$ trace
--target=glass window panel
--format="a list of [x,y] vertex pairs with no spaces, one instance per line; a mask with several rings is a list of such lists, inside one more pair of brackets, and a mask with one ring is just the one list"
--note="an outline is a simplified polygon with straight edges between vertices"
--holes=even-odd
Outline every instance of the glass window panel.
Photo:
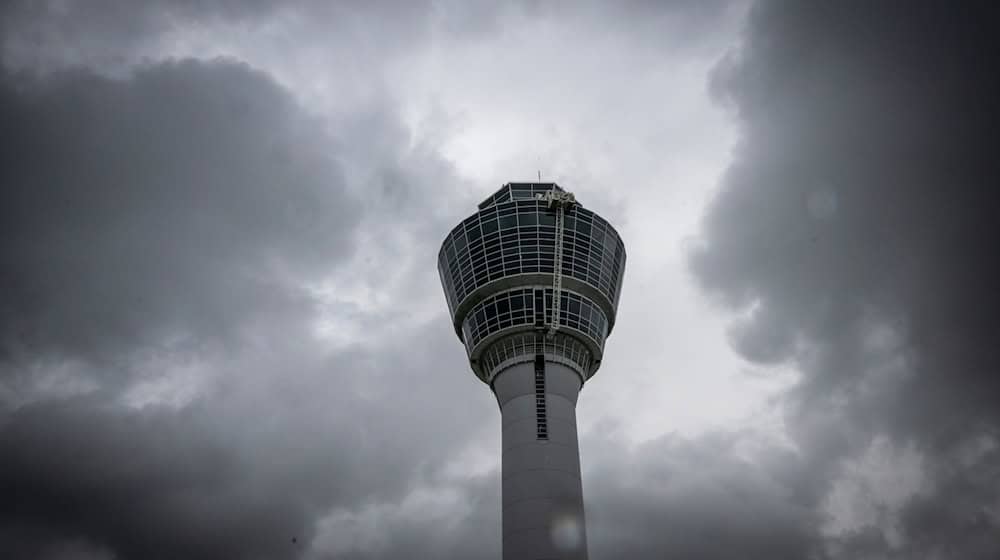
[[[481,231],[477,223],[470,226],[467,224],[466,230],[466,234],[468,238],[470,244],[475,243],[481,236]],[[473,248],[469,250],[474,250]]]
[[569,312],[575,314],[580,314],[581,303],[577,299],[572,299],[569,301],[568,308]]

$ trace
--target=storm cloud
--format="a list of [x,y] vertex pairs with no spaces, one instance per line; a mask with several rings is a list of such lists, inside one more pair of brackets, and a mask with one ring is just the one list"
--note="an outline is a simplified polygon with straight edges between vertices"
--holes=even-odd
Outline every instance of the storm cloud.
[[0,15],[0,554],[14,558],[351,558],[499,558],[499,416],[491,392],[473,377],[447,318],[434,264],[439,241],[499,182],[549,174],[615,223],[629,243],[630,269],[604,366],[580,396],[580,436],[591,558],[995,558],[1000,520],[1000,370],[993,146],[998,80],[989,63],[997,14],[983,3],[949,7],[909,2],[763,3],[517,3],[499,7],[456,2],[365,3],[113,2],[7,3]]
[[238,64],[185,62],[142,68],[126,80],[111,80],[80,71],[21,81],[6,75],[0,108],[5,129],[1,179],[10,191],[0,215],[5,242],[0,325],[6,357],[25,351],[98,359],[171,336],[197,338],[201,344],[224,341],[257,313],[296,313],[296,293],[282,284],[282,275],[314,277],[352,252],[352,231],[357,222],[357,199],[344,188],[340,168],[333,154],[319,147],[332,143],[321,122],[302,113],[287,94],[266,78]]
[[[425,391],[444,392],[446,378],[414,390],[387,375],[403,370],[418,378],[430,368],[439,339],[453,336],[447,326],[411,334],[406,364],[354,344],[333,349],[316,344],[315,325],[326,305],[314,296],[322,279],[334,278],[355,258],[366,190],[391,187],[403,199],[421,173],[446,181],[448,172],[440,162],[412,153],[389,112],[357,116],[353,122],[331,122],[310,114],[267,76],[235,61],[188,61],[144,65],[124,78],[110,78],[81,69],[29,76],[4,74],[0,112],[5,203],[3,207],[2,356],[3,415],[0,423],[2,548],[20,557],[280,558],[307,554],[317,519],[334,509],[379,499],[402,499],[420,464],[385,460],[397,453],[412,455],[418,446],[439,462],[463,425],[444,425],[435,436],[404,428]],[[339,158],[365,146],[380,157],[369,181],[348,187]],[[368,317],[371,322],[393,321],[398,313]],[[400,180],[401,161],[413,172]]]
[[950,9],[931,3],[846,3],[808,5],[791,3],[762,4],[751,14],[744,47],[716,68],[713,90],[737,114],[742,130],[735,160],[705,218],[703,244],[691,257],[696,276],[716,298],[746,314],[730,332],[735,347],[750,361],[794,363],[803,377],[787,402],[792,435],[807,452],[834,462],[864,454],[881,435],[890,443],[882,449],[909,450],[925,476],[910,498],[892,506],[880,502],[883,487],[853,497],[881,510],[875,538],[860,527],[837,535],[851,542],[845,556],[972,558],[996,557],[999,495],[996,490],[1000,353],[1000,300],[995,289],[1000,275],[993,234],[997,213],[995,140],[998,81],[983,54],[996,49],[995,11],[981,3]]

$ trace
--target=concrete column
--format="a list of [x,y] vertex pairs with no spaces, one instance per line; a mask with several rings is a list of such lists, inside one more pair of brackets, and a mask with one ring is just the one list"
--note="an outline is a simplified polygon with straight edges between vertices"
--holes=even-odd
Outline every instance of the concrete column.
[[582,383],[579,376],[565,365],[545,362],[545,408],[548,439],[538,439],[538,428],[535,379],[535,365],[531,363],[518,364],[501,372],[492,384],[502,412],[502,509],[503,560],[587,560],[586,537],[575,407]]

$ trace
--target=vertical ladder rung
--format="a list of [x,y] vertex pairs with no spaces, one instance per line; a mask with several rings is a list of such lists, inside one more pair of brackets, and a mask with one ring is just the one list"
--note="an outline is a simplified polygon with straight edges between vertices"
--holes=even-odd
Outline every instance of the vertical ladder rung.
[[548,440],[546,406],[545,381],[545,367],[543,354],[537,354],[535,360],[535,387],[536,409],[536,439],[541,440]]

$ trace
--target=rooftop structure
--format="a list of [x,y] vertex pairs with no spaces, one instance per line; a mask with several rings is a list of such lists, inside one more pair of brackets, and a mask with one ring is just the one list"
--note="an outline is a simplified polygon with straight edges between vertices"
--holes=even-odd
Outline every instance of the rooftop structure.
[[454,228],[446,238],[439,253],[438,266],[455,332],[465,345],[473,372],[495,392],[502,415],[503,556],[505,560],[586,559],[587,553],[575,411],[579,390],[600,367],[606,339],[614,325],[625,262],[625,248],[617,232],[601,217],[581,206],[574,196],[554,183],[508,183],[478,206],[478,211]]

